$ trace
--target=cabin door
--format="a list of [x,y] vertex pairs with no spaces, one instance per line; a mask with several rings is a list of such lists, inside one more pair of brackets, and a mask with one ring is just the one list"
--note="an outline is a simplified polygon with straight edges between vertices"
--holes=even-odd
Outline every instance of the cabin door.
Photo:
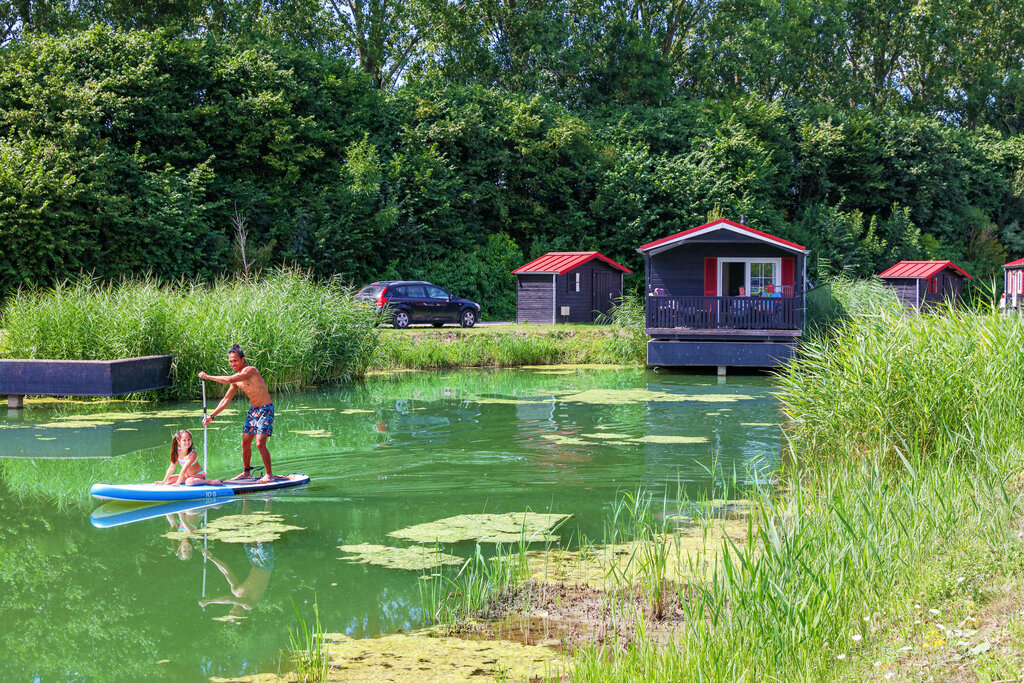
[[722,266],[722,279],[721,296],[740,296],[740,289],[746,286],[746,270],[747,264],[744,262],[724,262]]
[[600,270],[593,270],[592,310],[599,314],[609,315],[612,307],[614,298],[621,295],[618,291],[621,278],[618,273],[605,272]]

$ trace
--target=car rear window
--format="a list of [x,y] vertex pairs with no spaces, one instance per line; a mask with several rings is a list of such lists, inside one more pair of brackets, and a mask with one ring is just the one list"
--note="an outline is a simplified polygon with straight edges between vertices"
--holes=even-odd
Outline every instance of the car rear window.
[[365,298],[377,298],[381,294],[384,289],[384,286],[378,285],[370,285],[362,288],[357,294],[357,296]]

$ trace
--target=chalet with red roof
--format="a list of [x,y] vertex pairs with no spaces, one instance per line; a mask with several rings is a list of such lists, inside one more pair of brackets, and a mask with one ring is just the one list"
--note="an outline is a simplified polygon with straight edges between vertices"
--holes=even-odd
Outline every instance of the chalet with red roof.
[[1024,257],[1010,262],[1004,265],[1004,304],[1007,309],[1018,309],[1024,306]]
[[600,315],[609,313],[614,301],[622,296],[624,274],[630,274],[630,270],[596,251],[583,252],[550,252],[513,271],[517,279],[517,323],[552,324],[562,322],[595,322]]
[[807,249],[799,244],[730,220],[720,219],[643,245],[636,250],[644,257],[648,346],[648,366],[717,366],[721,374],[728,367],[775,367],[791,359],[804,324]]
[[969,274],[951,261],[901,261],[877,275],[888,286],[893,289],[903,304],[918,310],[948,302],[954,304],[960,303],[963,298],[964,280],[972,278]]

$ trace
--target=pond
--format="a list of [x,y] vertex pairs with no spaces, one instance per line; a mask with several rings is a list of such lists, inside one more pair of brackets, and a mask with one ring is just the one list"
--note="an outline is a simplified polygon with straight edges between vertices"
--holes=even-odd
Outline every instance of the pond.
[[[91,482],[154,481],[164,474],[172,432],[190,427],[202,457],[201,405],[140,402],[35,403],[0,418],[0,673],[4,680],[194,679],[280,670],[280,650],[288,645],[287,627],[298,624],[293,603],[306,618],[315,598],[325,629],[360,638],[424,625],[417,572],[343,561],[338,545],[411,545],[389,532],[455,515],[526,512],[573,515],[556,533],[563,545],[582,532],[599,542],[612,505],[623,492],[644,488],[675,501],[680,486],[691,497],[720,497],[722,478],[747,480],[776,465],[781,448],[778,409],[769,379],[656,374],[646,370],[551,367],[530,369],[401,374],[375,377],[355,386],[275,396],[277,414],[271,446],[276,473],[304,472],[313,478],[309,486],[264,497],[236,500],[189,513],[170,512],[123,525],[87,493]],[[244,404],[237,400],[208,430],[210,476],[231,476],[239,471],[238,443]],[[194,527],[253,523],[279,528],[258,542],[226,536],[206,541],[187,537]],[[470,558],[475,541],[444,544],[444,552]]]

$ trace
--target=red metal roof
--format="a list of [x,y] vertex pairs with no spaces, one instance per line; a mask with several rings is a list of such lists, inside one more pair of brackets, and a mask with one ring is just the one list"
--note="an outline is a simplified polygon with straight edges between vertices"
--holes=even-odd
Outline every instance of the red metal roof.
[[881,278],[930,278],[946,268],[951,268],[967,278],[971,278],[970,275],[951,261],[901,261],[887,269],[877,276]]
[[646,244],[637,249],[642,252],[675,241],[684,241],[687,237],[716,226],[746,233],[760,240],[770,242],[786,248],[807,252],[808,250],[803,246],[736,222],[726,219],[719,219]]
[[515,274],[536,273],[555,273],[562,275],[591,260],[597,258],[630,275],[632,271],[595,251],[588,252],[550,252],[540,257],[511,272]]
[[1024,258],[1021,258],[1008,263],[1004,264],[1003,268],[1011,267],[1024,266]]

